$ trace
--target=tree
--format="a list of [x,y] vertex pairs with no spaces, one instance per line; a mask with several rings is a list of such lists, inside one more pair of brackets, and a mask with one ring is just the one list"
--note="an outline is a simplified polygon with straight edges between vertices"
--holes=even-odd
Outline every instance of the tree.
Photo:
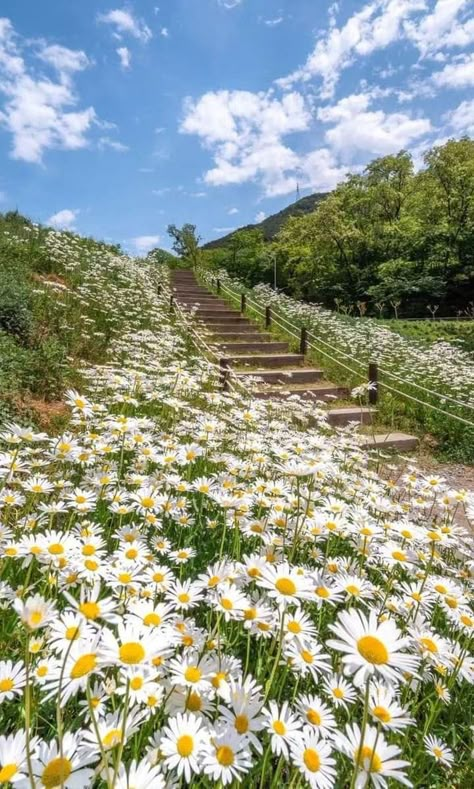
[[192,224],[186,223],[180,228],[173,224],[168,225],[167,232],[173,240],[172,248],[177,255],[181,258],[188,261],[193,267],[197,266],[200,260],[200,251],[199,246],[201,238],[196,231],[196,226]]

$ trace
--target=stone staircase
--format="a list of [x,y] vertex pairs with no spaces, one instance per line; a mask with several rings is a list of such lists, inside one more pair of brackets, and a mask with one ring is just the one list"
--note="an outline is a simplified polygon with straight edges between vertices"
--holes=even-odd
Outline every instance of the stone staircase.
[[[275,341],[270,333],[261,331],[257,325],[199,284],[191,270],[175,270],[172,274],[173,297],[183,310],[194,310],[195,319],[212,334],[212,344],[222,350],[221,366],[231,368],[236,378],[245,386],[251,385],[254,398],[282,400],[294,395],[326,405],[330,424],[340,427],[354,422],[362,425],[371,425],[376,415],[376,409],[372,407],[362,407],[344,403],[349,397],[349,389],[324,380],[323,371],[312,366],[304,354],[291,352],[288,342]],[[364,436],[362,446],[366,448],[383,448],[405,452],[415,449],[419,443],[416,437],[396,432]]]

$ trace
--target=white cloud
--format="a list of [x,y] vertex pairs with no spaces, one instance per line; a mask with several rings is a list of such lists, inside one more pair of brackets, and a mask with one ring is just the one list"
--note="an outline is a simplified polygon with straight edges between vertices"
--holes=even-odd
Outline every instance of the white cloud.
[[28,68],[22,53],[23,42],[15,32],[9,20],[2,19],[0,23],[0,94],[4,95],[4,102],[0,110],[0,125],[10,132],[13,139],[11,157],[34,163],[40,163],[46,150],[53,149],[73,150],[86,147],[88,143],[87,133],[96,119],[95,110],[91,107],[77,111],[73,110],[78,100],[73,88],[71,74],[86,67],[89,62],[83,53],[56,46],[43,47],[40,55],[44,61],[54,66],[59,73],[59,82],[53,81]]
[[259,211],[256,215],[254,220],[256,224],[257,223],[260,223],[264,221],[267,215],[266,214],[264,211]]
[[264,20],[264,24],[269,27],[275,27],[279,25],[283,22],[284,18],[283,16],[273,18]]
[[417,46],[422,56],[426,56],[435,53],[443,47],[466,46],[474,37],[474,19],[467,20],[463,23],[460,18],[463,11],[468,8],[471,0],[437,0],[432,12],[425,15],[416,21],[408,20],[405,24],[405,32],[408,38]]
[[313,151],[302,157],[301,164],[301,185],[304,189],[308,188],[314,191],[323,192],[331,191],[343,180],[347,172],[347,166],[341,166],[338,162],[333,152],[326,148],[321,148]]
[[144,254],[148,252],[159,244],[160,240],[160,235],[143,235],[131,239],[134,249],[140,254]]
[[235,230],[237,228],[233,227],[214,227],[212,232],[221,233],[229,233]]
[[106,13],[97,15],[98,21],[110,25],[114,28],[114,36],[119,39],[124,35],[129,35],[146,44],[152,37],[152,32],[148,26],[141,20],[136,19],[130,11],[123,9],[114,9]]
[[457,108],[446,114],[444,117],[448,124],[458,136],[467,134],[473,136],[474,136],[474,99],[472,100],[466,100],[460,103]]
[[188,98],[184,105],[184,117],[180,129],[182,133],[198,135],[204,146],[212,151],[215,166],[206,172],[204,182],[213,185],[235,184],[253,181],[262,183],[268,195],[282,194],[289,190],[288,175],[298,164],[298,155],[283,143],[283,137],[291,133],[305,130],[309,127],[311,116],[303,97],[295,92],[286,94],[282,99],[277,99],[270,93],[253,93],[246,91],[221,91],[205,93],[197,102]]
[[232,208],[230,208],[227,213],[229,214],[227,215],[234,215],[238,213],[239,213],[239,209],[238,209],[234,207]]
[[191,197],[198,198],[203,198],[207,197],[207,193],[202,191],[200,192],[195,192],[189,193],[190,198]]
[[77,216],[79,213],[79,209],[63,209],[52,215],[47,221],[47,224],[57,229],[68,230],[73,230]]
[[100,138],[99,137],[98,146],[100,150],[110,149],[119,152],[125,152],[129,150],[129,147],[107,136],[104,136]]
[[318,109],[317,117],[324,123],[334,124],[325,134],[325,139],[332,150],[344,155],[359,152],[365,152],[374,155],[384,155],[404,148],[413,141],[428,133],[431,129],[431,122],[425,118],[413,118],[405,113],[386,113],[381,110],[369,110],[371,95],[362,93],[348,96],[334,105]]
[[126,47],[120,47],[116,49],[116,51],[119,57],[121,66],[124,70],[130,68],[131,64],[131,54],[130,50]]
[[350,17],[342,27],[338,28],[332,15],[331,28],[319,37],[312,52],[307,59],[305,64],[288,76],[277,81],[281,87],[288,88],[298,82],[305,82],[315,77],[320,77],[322,81],[321,95],[324,99],[332,97],[341,72],[352,64],[356,56],[366,56],[379,49],[383,49],[403,36],[403,23],[413,14],[425,8],[425,0],[373,0]]
[[231,9],[236,7],[241,4],[243,0],[218,0],[218,5],[219,5],[228,9]]
[[46,45],[39,51],[38,55],[41,60],[51,65],[64,77],[65,74],[82,71],[92,64],[86,54],[81,50],[72,50],[59,45]]
[[170,34],[168,28],[164,27],[162,27],[160,31],[160,35],[163,37],[168,38]]
[[158,189],[152,190],[152,194],[160,197],[165,195],[172,191],[172,187],[165,187]]
[[461,88],[465,87],[474,86],[474,52],[448,64],[440,71],[433,74],[432,79],[434,83],[439,87]]

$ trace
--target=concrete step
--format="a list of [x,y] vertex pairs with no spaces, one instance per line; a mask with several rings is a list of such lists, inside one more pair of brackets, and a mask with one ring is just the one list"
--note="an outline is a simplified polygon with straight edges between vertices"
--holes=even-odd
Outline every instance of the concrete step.
[[412,451],[418,447],[419,441],[417,437],[412,435],[406,434],[399,432],[392,432],[383,434],[376,434],[372,436],[367,435],[362,437],[361,447],[367,449],[394,450],[403,452]]
[[286,353],[288,350],[288,342],[269,342],[258,342],[219,342],[219,346],[228,353],[257,353],[261,351],[271,353]]
[[236,374],[243,379],[250,376],[257,377],[266,383],[273,384],[284,383],[310,383],[318,381],[322,378],[323,372],[315,368],[293,368],[277,370],[258,369],[250,372],[240,372]]
[[228,307],[224,301],[213,298],[202,298],[198,297],[194,298],[182,298],[178,296],[175,297],[178,302],[184,306],[190,306],[198,305],[203,308],[210,309]]
[[266,368],[278,367],[279,368],[286,364],[293,366],[297,364],[303,364],[305,360],[304,356],[300,354],[288,354],[274,353],[276,354],[254,355],[241,355],[235,354],[222,357],[222,361],[226,362],[232,366],[240,367],[243,366],[251,366],[257,368],[265,367]]
[[249,325],[248,327],[242,327],[242,330],[236,331],[229,331],[228,329],[219,331],[213,331],[217,342],[222,342],[222,340],[229,341],[258,342],[271,341],[272,337],[272,334],[255,331],[253,327]]
[[197,310],[197,314],[199,318],[207,319],[210,318],[235,317],[239,317],[240,313],[225,307],[218,307],[208,308],[202,307]]
[[376,408],[364,407],[351,407],[336,408],[331,408],[328,412],[328,420],[332,425],[343,426],[353,422],[363,425],[371,424],[377,412]]
[[253,396],[258,399],[287,399],[291,396],[296,395],[306,400],[310,399],[315,400],[342,399],[348,396],[348,392],[347,388],[339,387],[330,383],[316,383],[311,385],[299,384],[291,385],[287,387],[262,389],[254,392]]

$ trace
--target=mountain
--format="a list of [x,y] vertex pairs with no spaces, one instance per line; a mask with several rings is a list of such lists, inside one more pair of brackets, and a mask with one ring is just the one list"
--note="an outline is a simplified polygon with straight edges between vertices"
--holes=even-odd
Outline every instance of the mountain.
[[265,240],[269,241],[273,239],[279,231],[287,219],[292,216],[300,216],[312,212],[320,201],[326,197],[328,193],[315,193],[304,197],[288,206],[282,210],[268,217],[258,224],[250,224],[240,228],[218,239],[209,242],[203,245],[203,249],[211,249],[225,246],[233,235],[238,230],[251,230],[258,229],[262,230]]

